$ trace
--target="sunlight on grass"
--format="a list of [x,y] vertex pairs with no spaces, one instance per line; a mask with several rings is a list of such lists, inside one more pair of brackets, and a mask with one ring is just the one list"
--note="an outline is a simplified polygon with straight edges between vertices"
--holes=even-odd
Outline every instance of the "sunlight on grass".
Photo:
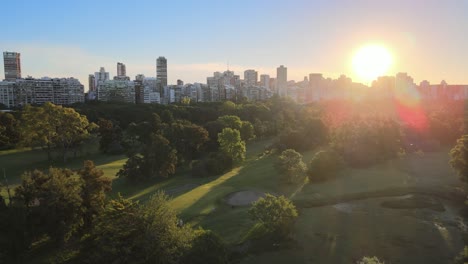
[[440,235],[443,239],[447,246],[448,247],[452,249],[453,248],[453,244],[452,241],[451,236],[446,227],[445,228],[442,224],[435,222],[434,221],[434,225],[438,231]]
[[[209,193],[211,196],[219,194],[219,190],[216,190],[216,192],[212,193],[213,189],[214,189],[227,180],[239,174],[240,170],[244,167],[241,166],[234,169],[215,180],[206,184],[196,188],[176,198],[171,201],[171,204],[175,210],[180,211],[187,208],[191,207],[197,201]],[[210,208],[205,207],[199,212],[206,212]]]

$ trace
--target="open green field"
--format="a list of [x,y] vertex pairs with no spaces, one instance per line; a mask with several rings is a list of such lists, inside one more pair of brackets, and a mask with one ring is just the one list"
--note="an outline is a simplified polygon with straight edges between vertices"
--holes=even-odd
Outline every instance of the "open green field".
[[[463,220],[459,217],[458,206],[436,194],[455,190],[460,187],[460,183],[448,164],[448,148],[434,153],[412,154],[365,169],[344,169],[336,179],[324,182],[294,185],[283,184],[273,166],[276,155],[262,155],[264,148],[270,144],[271,140],[249,142],[247,158],[242,165],[219,177],[193,178],[186,169],[181,169],[170,179],[141,184],[131,184],[122,179],[114,179],[112,197],[119,192],[126,197],[144,202],[151,194],[163,189],[172,198],[171,203],[185,223],[213,230],[232,245],[241,244],[254,225],[247,215],[248,207],[233,207],[226,204],[225,197],[231,193],[243,190],[252,190],[284,195],[292,199],[299,207],[300,215],[295,226],[294,236],[296,243],[294,248],[248,256],[243,263],[351,263],[365,255],[375,255],[389,263],[448,263],[463,247],[462,233],[466,231]],[[37,150],[0,151],[0,168],[5,168],[11,185],[19,184],[22,171],[38,168],[44,169],[49,166],[44,152]],[[125,156],[109,156],[100,154],[91,148],[88,153],[65,164],[53,164],[60,167],[80,168],[84,159],[91,159],[104,171],[106,176],[113,178],[126,160]],[[434,202],[445,209],[441,211],[428,208],[394,209],[382,206],[383,202],[409,198],[408,193]],[[309,161],[315,152],[303,153],[305,162]]]

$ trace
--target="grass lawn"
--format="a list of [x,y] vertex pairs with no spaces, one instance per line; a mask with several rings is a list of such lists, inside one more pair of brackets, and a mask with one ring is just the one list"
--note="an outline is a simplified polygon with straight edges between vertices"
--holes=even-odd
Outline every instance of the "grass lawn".
[[[323,182],[298,185],[290,185],[282,183],[279,175],[273,167],[276,155],[262,155],[264,148],[270,144],[271,140],[250,141],[247,147],[246,161],[232,170],[218,177],[196,178],[190,177],[188,168],[179,169],[176,175],[166,180],[155,180],[149,183],[133,184],[121,179],[114,179],[111,197],[119,193],[129,198],[144,201],[157,191],[163,190],[173,198],[170,203],[186,223],[215,231],[229,243],[236,244],[242,241],[255,224],[248,217],[248,207],[231,207],[225,203],[224,198],[230,193],[245,190],[253,190],[278,194],[283,194],[296,202],[305,201],[319,201],[348,195],[384,192],[393,188],[404,190],[414,187],[443,189],[459,187],[460,183],[448,164],[448,150],[444,149],[439,152],[409,155],[364,169],[347,168],[335,179]],[[390,198],[375,198],[344,203],[344,207],[355,208],[349,212],[334,204],[310,208],[300,208],[300,216],[295,227],[297,248],[264,253],[246,258],[243,263],[352,263],[364,255],[376,255],[396,263],[427,263],[435,259],[440,263],[452,257],[460,248],[462,244],[456,218],[446,216],[446,212],[435,213],[427,209],[399,209],[383,208],[379,203]],[[0,169],[5,168],[10,183],[14,185],[20,183],[20,175],[26,170],[49,167],[45,153],[39,150],[14,150],[0,152]],[[91,159],[104,171],[106,176],[113,178],[126,160],[126,156],[113,156],[103,155],[92,149],[87,154],[72,160],[68,164],[57,163],[52,166],[75,168],[81,167],[84,159]],[[311,159],[315,151],[303,153],[306,164]]]

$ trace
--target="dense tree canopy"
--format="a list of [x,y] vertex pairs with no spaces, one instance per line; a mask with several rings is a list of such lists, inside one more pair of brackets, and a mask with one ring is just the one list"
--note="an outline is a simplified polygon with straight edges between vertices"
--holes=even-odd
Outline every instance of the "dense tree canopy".
[[90,132],[95,128],[95,124],[90,124],[85,116],[79,114],[74,109],[55,105],[51,103],[46,103],[40,107],[35,107],[28,105],[24,109],[22,114],[21,135],[22,141],[25,146],[34,147],[38,146],[44,148],[47,152],[50,161],[51,157],[51,151],[54,149],[59,149],[63,160],[66,161],[68,152],[72,149],[78,147],[90,136]]
[[241,140],[240,133],[238,130],[233,129],[229,128],[225,128],[218,136],[218,141],[220,145],[220,150],[228,156],[231,157],[234,162],[239,162],[244,160],[246,151],[245,142]]
[[456,144],[454,147],[450,152],[451,159],[450,162],[451,166],[456,170],[461,180],[465,182],[468,182],[468,134],[465,134],[467,135],[463,135],[460,139],[458,139]]
[[287,149],[281,153],[277,160],[275,164],[276,169],[282,174],[282,178],[289,183],[298,182],[303,179],[303,175],[306,169],[306,166],[302,159],[302,155],[292,149]]
[[13,147],[19,142],[20,138],[19,127],[19,123],[14,116],[10,113],[8,113],[0,112],[0,149],[12,148]]
[[298,215],[296,208],[292,202],[285,197],[281,196],[277,197],[270,194],[266,194],[266,196],[254,202],[252,206],[249,210],[249,214],[254,221],[257,221],[264,226],[267,230],[271,232],[275,232],[282,237],[287,236],[290,232],[295,220]]
[[191,244],[194,238],[194,232],[189,226],[177,227],[178,220],[177,216],[168,203],[168,197],[162,193],[158,193],[151,197],[147,203],[143,205],[121,198],[111,201],[105,211],[99,219],[97,225],[88,238],[82,253],[83,263],[142,263],[171,264],[180,263],[187,251],[191,248]]
[[83,224],[82,192],[81,188],[82,184],[82,180],[74,176],[72,171],[67,169],[50,168],[47,173],[37,170],[26,173],[20,186],[15,189],[15,200],[18,201],[27,208],[29,225],[34,227],[35,235],[48,234],[56,243],[61,244],[68,240]]

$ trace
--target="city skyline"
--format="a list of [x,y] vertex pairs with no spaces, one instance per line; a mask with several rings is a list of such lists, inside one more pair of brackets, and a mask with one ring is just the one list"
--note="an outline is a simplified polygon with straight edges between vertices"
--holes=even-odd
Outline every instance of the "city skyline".
[[[468,58],[468,53],[456,53],[468,45],[467,17],[463,12],[468,3],[457,1],[394,1],[390,3],[362,1],[345,2],[293,1],[287,4],[273,1],[268,3],[256,2],[217,3],[210,1],[187,3],[156,3],[141,1],[132,5],[120,3],[90,3],[86,1],[78,3],[12,1],[4,4],[6,12],[0,19],[5,24],[10,18],[24,15],[23,23],[11,24],[6,28],[0,46],[3,51],[14,51],[22,54],[22,76],[76,77],[88,88],[88,76],[103,66],[109,71],[111,76],[116,76],[115,64],[122,61],[126,66],[128,76],[133,79],[136,74],[154,77],[156,69],[155,60],[161,55],[168,59],[168,84],[175,84],[178,78],[186,83],[204,82],[215,71],[223,71],[228,67],[241,76],[245,70],[253,69],[260,74],[275,76],[277,67],[284,64],[288,69],[288,80],[300,81],[310,73],[321,73],[326,77],[336,78],[343,73],[360,83],[351,66],[351,60],[356,51],[364,45],[376,43],[385,46],[393,54],[395,62],[386,75],[394,75],[398,72],[408,72],[418,83],[423,80],[439,84],[443,79],[452,84],[468,83],[468,77],[464,63]],[[43,15],[46,9],[67,12],[62,24]],[[128,17],[119,22],[119,27],[109,21],[117,21],[124,10]],[[200,18],[199,12],[210,13],[209,18]],[[282,10],[282,20],[272,16]],[[3,67],[0,67],[0,75],[4,76]],[[241,12],[243,20],[236,19]],[[141,34],[143,41],[137,41]],[[158,15],[149,16],[150,12]]]

